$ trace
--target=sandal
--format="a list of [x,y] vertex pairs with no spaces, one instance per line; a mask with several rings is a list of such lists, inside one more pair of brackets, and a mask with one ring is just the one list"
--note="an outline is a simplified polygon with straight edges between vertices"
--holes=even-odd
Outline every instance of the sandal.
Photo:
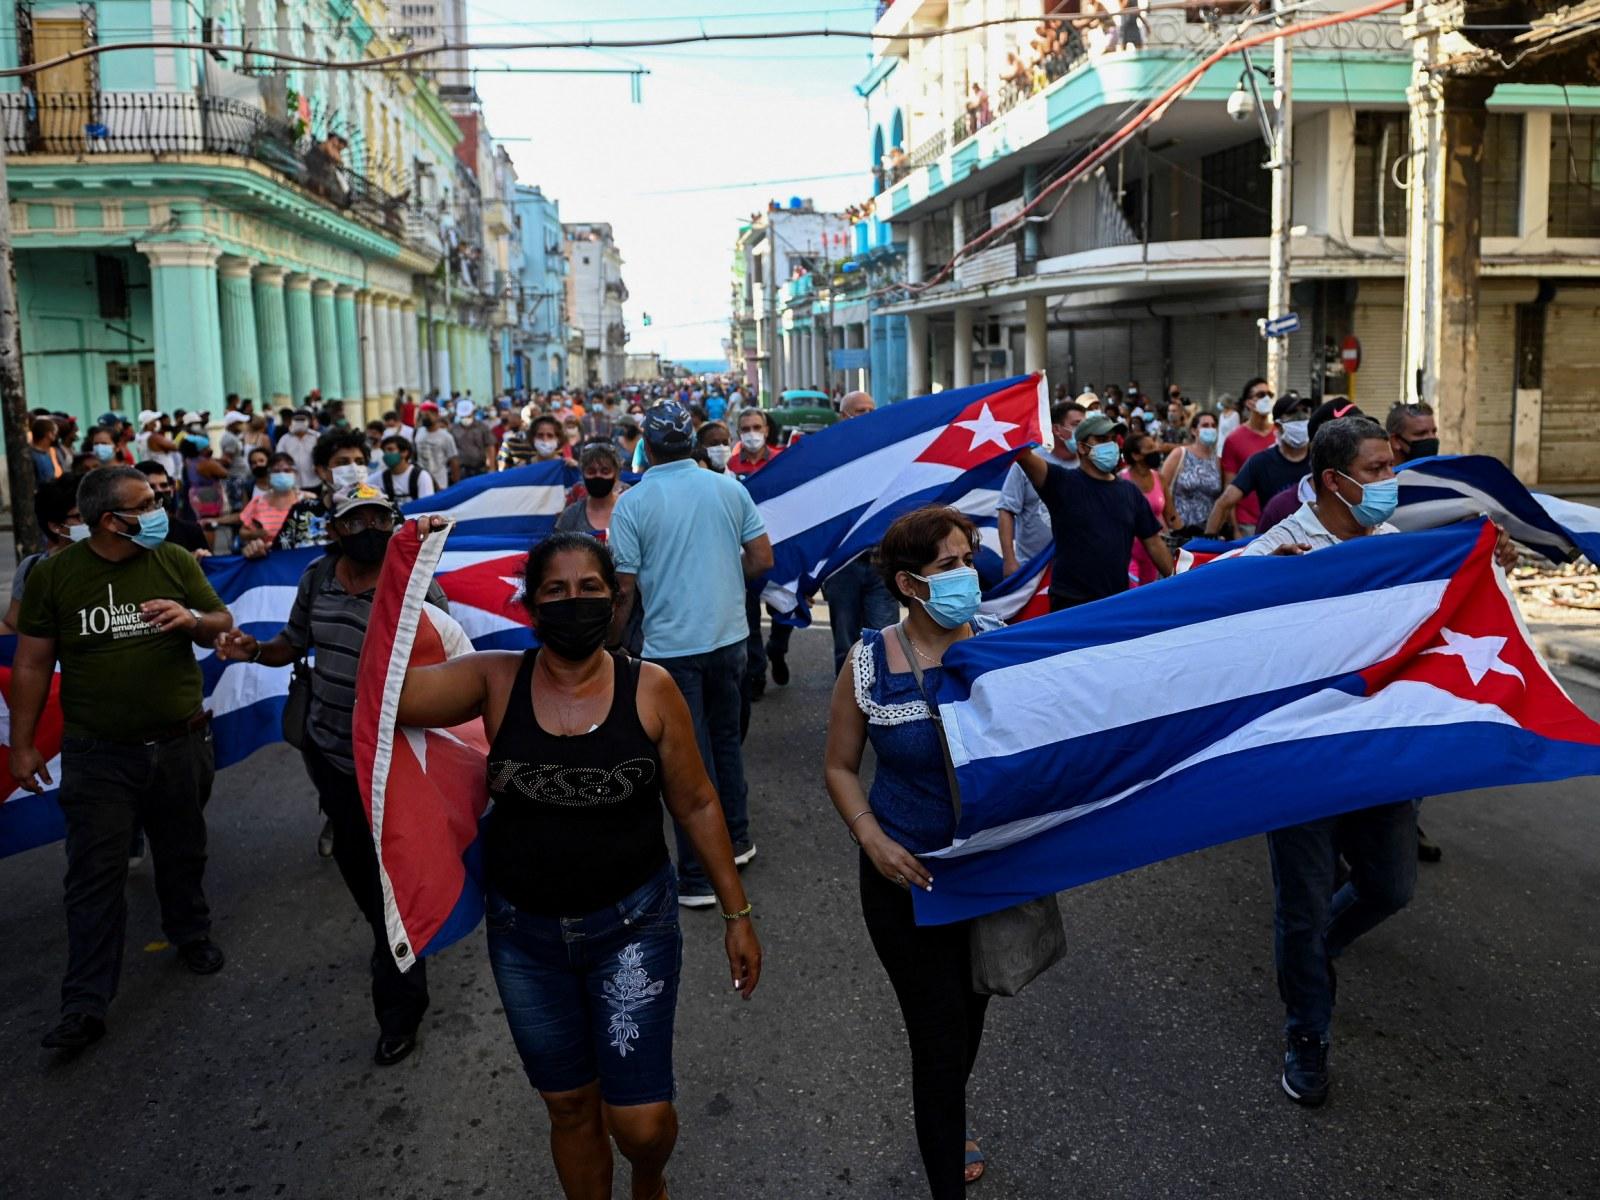
[[986,1171],[986,1156],[969,1132],[966,1137],[966,1141],[972,1147],[964,1151],[964,1170],[968,1171],[975,1166],[979,1167],[978,1173],[964,1175],[965,1183],[969,1185],[977,1182],[983,1178]]

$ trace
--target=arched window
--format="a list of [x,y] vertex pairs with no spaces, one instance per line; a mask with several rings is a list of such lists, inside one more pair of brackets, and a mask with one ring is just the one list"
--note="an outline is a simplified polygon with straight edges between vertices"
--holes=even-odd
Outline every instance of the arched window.
[[894,114],[891,130],[891,139],[890,144],[891,148],[903,148],[905,132],[903,111],[897,109]]
[[875,127],[872,145],[872,159],[871,166],[873,171],[878,171],[881,167],[885,151],[883,127],[880,125]]

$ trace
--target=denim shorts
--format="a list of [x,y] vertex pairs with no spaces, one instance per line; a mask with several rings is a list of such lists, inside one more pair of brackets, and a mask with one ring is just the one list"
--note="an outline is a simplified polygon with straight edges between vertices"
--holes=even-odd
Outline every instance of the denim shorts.
[[674,874],[670,862],[647,883],[615,904],[580,917],[545,917],[523,912],[492,890],[486,898],[487,945],[494,975],[512,1035],[532,1087],[543,1093],[569,1092],[598,1081],[603,1100],[614,1107],[670,1101],[675,1095],[672,1048],[682,952]]

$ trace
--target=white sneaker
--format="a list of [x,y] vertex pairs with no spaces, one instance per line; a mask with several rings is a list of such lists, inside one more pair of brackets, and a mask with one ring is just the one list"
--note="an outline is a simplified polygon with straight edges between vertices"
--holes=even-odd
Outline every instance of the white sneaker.
[[330,819],[325,821],[317,842],[317,852],[320,857],[325,859],[333,857],[334,835]]
[[713,906],[718,902],[714,893],[707,891],[699,892],[680,893],[678,899],[680,906],[692,909],[708,908]]
[[757,855],[757,848],[754,843],[749,843],[742,850],[735,845],[734,861],[736,866],[742,867],[749,863]]

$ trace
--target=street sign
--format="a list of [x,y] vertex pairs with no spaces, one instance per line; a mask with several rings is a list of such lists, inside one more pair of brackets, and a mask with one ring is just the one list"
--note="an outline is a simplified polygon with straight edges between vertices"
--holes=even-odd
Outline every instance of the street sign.
[[1353,375],[1358,371],[1361,361],[1361,347],[1358,338],[1352,334],[1345,337],[1341,345],[1340,357],[1347,374]]
[[1284,337],[1300,330],[1300,319],[1297,313],[1291,312],[1278,317],[1266,319],[1262,324],[1263,335],[1267,337]]

